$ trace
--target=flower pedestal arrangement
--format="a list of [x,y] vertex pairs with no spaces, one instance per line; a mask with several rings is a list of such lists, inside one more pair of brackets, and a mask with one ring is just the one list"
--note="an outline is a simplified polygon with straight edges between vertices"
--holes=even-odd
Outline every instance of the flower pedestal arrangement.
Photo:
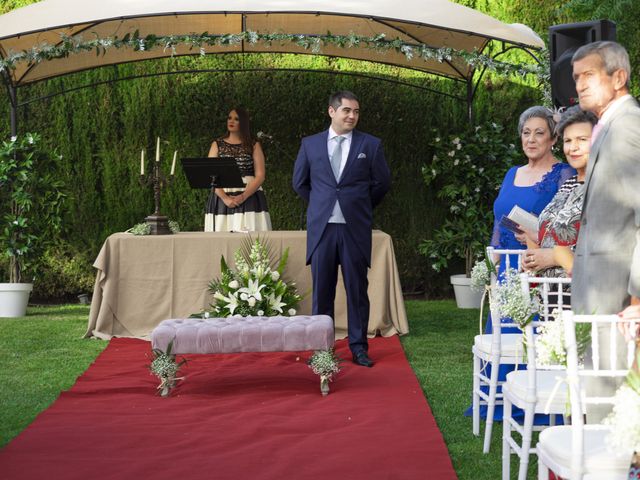
[[474,308],[480,308],[482,297],[482,291],[477,291],[471,288],[472,279],[464,274],[459,274],[450,276],[450,281],[453,287],[457,306],[459,308],[465,309]]
[[22,317],[26,315],[26,311],[30,294],[33,288],[33,284],[29,283],[0,283],[0,317]]

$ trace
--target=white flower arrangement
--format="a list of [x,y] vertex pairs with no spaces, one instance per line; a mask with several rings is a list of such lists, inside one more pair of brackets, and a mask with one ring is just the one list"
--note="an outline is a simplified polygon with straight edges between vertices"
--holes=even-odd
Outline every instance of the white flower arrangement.
[[[139,223],[135,225],[129,229],[124,232],[126,233],[130,233],[134,235],[140,236],[149,235],[151,232],[151,227],[149,224],[142,222],[144,223]],[[178,222],[173,220],[168,220],[168,224],[169,228],[173,234],[180,233],[180,227]]]
[[[622,451],[631,450],[636,452],[640,452],[640,373],[635,370],[631,370],[624,384],[617,390],[614,401],[614,406],[611,414],[605,419],[603,423],[611,427],[611,431],[606,440],[608,447],[613,451]],[[636,364],[640,361],[637,357]],[[640,351],[637,356],[640,357]]]
[[201,318],[205,313],[216,317],[273,316],[277,315],[292,316],[297,313],[298,305],[302,298],[298,293],[294,282],[286,283],[282,277],[288,258],[288,249],[285,250],[279,262],[272,260],[269,249],[260,239],[253,241],[249,240],[242,248],[235,252],[234,256],[236,271],[229,268],[223,255],[221,259],[221,277],[211,282],[208,289],[213,295],[213,302],[210,306],[212,310],[193,315]]
[[485,259],[476,261],[471,271],[471,280],[470,287],[474,290],[481,291],[490,286],[491,278],[491,272],[496,270],[490,259],[486,258]]
[[[545,322],[537,327],[535,344],[536,350],[536,365],[541,368],[552,366],[567,366],[567,354],[564,330],[564,323],[561,313],[559,309],[556,309],[551,313],[554,320]],[[575,326],[578,357],[579,364],[583,363],[584,356],[590,341],[590,325],[585,323],[576,323]]]
[[523,290],[522,283],[519,273],[514,269],[509,268],[504,273],[504,275],[494,287],[493,297],[497,303],[503,318],[509,318],[521,328],[523,328],[533,320],[535,316],[541,313],[542,306],[540,301],[539,292],[536,288],[527,291]]
[[537,335],[535,340],[536,356],[536,363],[537,367],[544,367],[560,365],[567,365],[566,355],[566,351],[564,335],[564,328],[562,318],[554,315],[555,320],[546,322],[537,328]]

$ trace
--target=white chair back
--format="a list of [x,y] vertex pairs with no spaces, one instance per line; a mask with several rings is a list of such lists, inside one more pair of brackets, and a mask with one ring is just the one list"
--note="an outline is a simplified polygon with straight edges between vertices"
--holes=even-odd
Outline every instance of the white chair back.
[[[522,261],[525,250],[519,249],[497,249],[491,246],[486,249],[487,258],[494,260],[496,258],[505,262],[505,272],[510,268],[514,268],[518,272],[522,271]],[[503,316],[496,301],[490,301],[490,305],[492,328],[492,332],[500,334],[503,327],[518,327],[514,322],[503,322]],[[501,280],[497,278],[497,274],[494,270],[491,274],[491,290],[488,295],[492,295],[493,287]],[[511,255],[517,255],[516,266],[511,267]],[[495,341],[500,342],[500,335],[495,335]]]
[[[626,354],[619,351],[619,346],[616,340],[620,334],[617,328],[622,319],[616,315],[576,315],[569,311],[563,313],[565,340],[567,351],[567,377],[569,385],[572,420],[572,446],[571,479],[581,479],[584,465],[584,419],[583,412],[588,411],[589,405],[613,404],[614,396],[592,396],[584,387],[584,380],[588,377],[613,378],[622,378],[627,375],[634,356],[634,342],[628,342]],[[583,367],[579,365],[576,324],[585,323],[591,324],[591,354],[592,364]],[[603,347],[599,331],[603,328],[609,332],[608,348],[610,353],[605,358],[600,354]],[[622,363],[619,359],[625,359]]]
[[[535,405],[536,393],[536,372],[538,368],[536,361],[535,328],[548,321],[554,321],[553,313],[557,309],[561,311],[570,310],[570,291],[565,291],[564,287],[571,284],[571,278],[549,277],[540,277],[530,276],[526,273],[521,273],[521,284],[525,295],[531,295],[532,289],[537,287],[540,295],[541,307],[541,312],[538,319],[527,324],[524,330],[527,355],[527,371],[529,396]],[[556,367],[545,367],[544,370],[564,370],[564,366]]]
[[[503,341],[502,327],[517,327],[514,323],[501,321],[503,320],[496,301],[490,301],[492,332],[490,336],[489,353],[483,347],[482,352],[474,350],[473,399],[473,431],[475,435],[479,435],[480,412],[479,412],[481,399],[486,402],[487,408],[483,452],[489,452],[493,427],[493,418],[496,404],[502,404],[502,393],[497,393],[498,385],[502,383],[498,378],[500,364],[518,364],[523,362],[524,354],[522,349],[513,351],[504,352],[502,341]],[[488,258],[493,260],[497,255],[504,260],[507,267],[511,266],[509,255],[517,255],[517,268],[521,270],[523,250],[509,249],[495,249],[489,246],[486,251]],[[495,286],[498,280],[495,271],[491,273],[491,287]],[[487,337],[481,333],[476,337],[482,344]],[[491,365],[491,375],[487,378],[486,365]],[[488,387],[488,394],[481,391],[482,386]],[[515,337],[508,335],[512,342]],[[491,296],[493,288],[488,292]]]
[[[526,346],[527,370],[508,374],[506,384],[503,388],[504,395],[505,413],[503,420],[502,480],[510,479],[511,454],[516,453],[520,461],[518,476],[518,480],[526,480],[530,454],[536,451],[531,448],[533,431],[542,429],[547,426],[534,426],[535,413],[548,413],[550,424],[555,424],[556,416],[563,413],[566,399],[566,390],[562,387],[564,380],[564,372],[539,372],[537,367],[535,338],[534,331],[537,326],[548,321],[554,321],[553,313],[556,308],[563,309],[570,308],[568,292],[564,292],[564,287],[571,283],[569,278],[533,277],[526,273],[520,273],[520,282],[524,299],[532,298],[532,290],[534,286],[538,289],[542,310],[539,316],[524,327],[524,341]],[[512,416],[513,405],[524,410],[524,418],[517,422]],[[549,370],[562,370],[565,366],[559,366]],[[520,443],[515,435],[514,437],[513,432],[520,433]],[[555,386],[550,386],[549,381],[555,379]]]

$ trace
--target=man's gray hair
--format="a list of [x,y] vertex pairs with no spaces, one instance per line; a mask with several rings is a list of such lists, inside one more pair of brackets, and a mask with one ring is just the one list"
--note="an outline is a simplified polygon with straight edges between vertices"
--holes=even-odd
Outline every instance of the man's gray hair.
[[629,56],[625,48],[619,43],[611,41],[598,41],[581,46],[574,54],[572,58],[572,65],[577,61],[581,60],[587,56],[593,54],[598,55],[601,60],[607,74],[610,76],[616,71],[621,69],[625,71],[627,75],[626,89],[629,88],[631,72]]
[[525,123],[532,118],[540,118],[546,121],[551,136],[553,137],[555,129],[556,123],[553,117],[553,111],[546,107],[542,106],[534,106],[527,109],[520,115],[518,123],[518,134],[521,135],[524,127]]

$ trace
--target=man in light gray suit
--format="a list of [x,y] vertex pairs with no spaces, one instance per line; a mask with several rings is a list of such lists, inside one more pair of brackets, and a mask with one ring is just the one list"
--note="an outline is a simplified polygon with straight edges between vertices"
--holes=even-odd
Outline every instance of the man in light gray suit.
[[[572,274],[572,310],[580,314],[616,314],[629,305],[640,303],[640,108],[629,92],[630,64],[625,48],[614,42],[604,41],[587,44],[576,51],[572,60],[574,78],[581,108],[595,113],[599,120],[592,134],[592,143],[585,181],[585,197]],[[610,393],[615,386],[611,384],[601,384],[597,388],[600,393]],[[589,420],[596,419],[606,412],[594,412]],[[618,347],[624,347],[623,336],[619,335]],[[609,344],[604,337],[601,344]],[[620,353],[624,358],[625,348]]]

